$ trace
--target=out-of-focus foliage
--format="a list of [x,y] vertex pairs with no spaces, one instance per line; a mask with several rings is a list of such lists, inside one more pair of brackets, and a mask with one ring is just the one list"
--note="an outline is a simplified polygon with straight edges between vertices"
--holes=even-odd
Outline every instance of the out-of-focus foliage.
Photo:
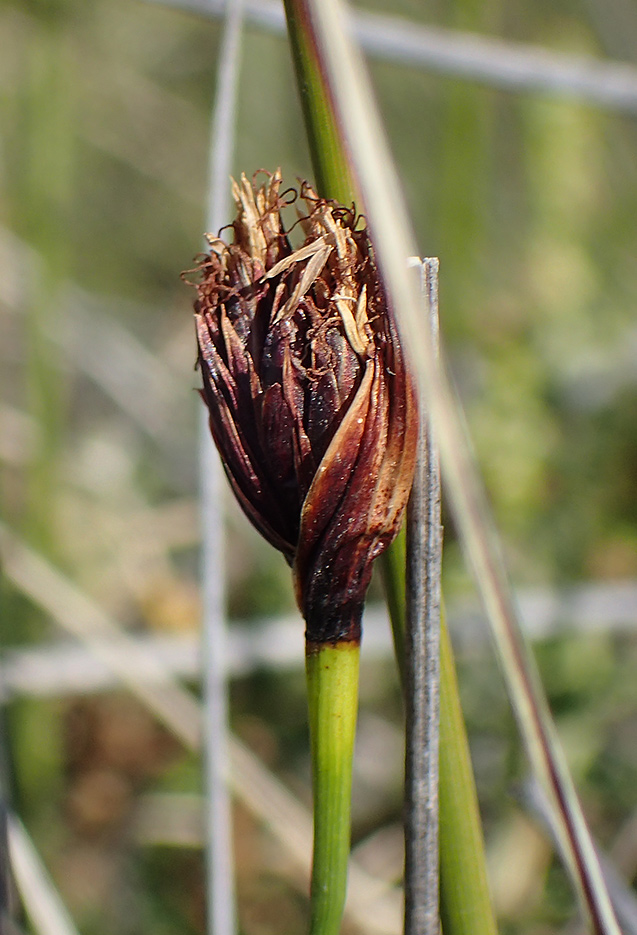
[[[202,246],[212,93],[220,32],[218,24],[154,4],[116,0],[5,0],[0,5],[0,473],[3,516],[9,525],[133,631],[180,633],[197,629],[200,614],[197,578],[196,421],[198,406],[190,291],[178,278]],[[442,327],[516,583],[542,586],[637,577],[637,166],[635,121],[574,102],[496,91],[386,63],[371,68],[417,227],[423,254],[440,256]],[[140,830],[153,793],[197,793],[200,767],[123,692],[88,697],[10,701],[4,739],[11,758],[13,797],[84,935],[202,933],[204,907],[202,856],[194,838],[183,847],[152,845]],[[538,645],[539,662],[593,829],[631,880],[637,871],[634,825],[637,734],[634,636],[571,634]],[[496,899],[505,932],[553,933],[565,924],[574,905],[547,843],[507,795],[525,771],[512,722],[490,652],[483,645],[460,658],[460,673],[486,821]],[[637,47],[637,14],[619,0],[550,3],[377,2],[362,5],[425,23],[472,30],[583,54],[627,56]],[[364,667],[354,831],[359,857],[374,874],[400,875],[401,707],[391,661]],[[235,170],[282,167],[285,179],[311,176],[285,41],[249,28],[244,38]],[[236,680],[232,687],[232,727],[305,802],[309,802],[304,686],[301,667],[293,675],[268,670]],[[239,804],[235,811],[240,921],[246,935],[304,931],[307,903],[272,839]],[[228,499],[227,577],[230,613],[253,621],[294,608],[287,570],[280,558],[262,545]],[[2,605],[2,646],[47,641],[57,634],[52,621],[9,584]],[[452,530],[447,530],[446,582],[449,602],[468,589]]]

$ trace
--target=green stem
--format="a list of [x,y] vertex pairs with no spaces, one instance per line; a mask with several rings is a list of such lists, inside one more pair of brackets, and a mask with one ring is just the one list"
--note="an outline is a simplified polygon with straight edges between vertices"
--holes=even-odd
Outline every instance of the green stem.
[[[450,645],[443,626],[441,657],[440,793],[441,915],[445,925],[445,935],[493,935],[496,930],[488,889],[483,841],[475,788]],[[344,204],[356,201],[358,210],[365,210],[356,191],[354,179],[332,110],[331,100],[307,26],[304,0],[284,0],[291,46],[318,191],[324,197],[333,198]],[[381,558],[399,668],[403,669],[405,613],[405,540],[402,534]],[[323,837],[331,835],[332,818],[319,816],[315,805],[315,826]],[[312,935],[338,931],[338,921],[334,929],[312,928]],[[319,830],[323,820],[329,822],[324,830]],[[328,808],[326,801],[320,808]],[[319,859],[315,848],[315,862]]]
[[378,560],[382,574],[385,596],[390,618],[396,658],[402,684],[404,685],[405,667],[405,620],[406,610],[405,603],[406,571],[406,530],[404,523],[396,539]]
[[333,199],[344,205],[357,201],[359,210],[362,208],[334,115],[329,95],[326,90],[323,77],[305,20],[306,13],[302,0],[284,0],[290,42],[317,188],[320,196]]
[[439,750],[439,808],[441,919],[445,935],[494,935],[497,931],[491,903],[484,852],[484,843],[475,784],[464,720],[461,707],[452,647],[444,618],[441,622],[440,657],[440,727]]
[[357,711],[359,659],[359,644],[355,641],[324,644],[307,643],[306,666],[311,746],[314,807],[314,837],[311,891],[311,916],[310,935],[338,935],[346,897],[347,873],[351,834],[350,830],[352,767]]
[[[338,935],[345,901],[350,840],[351,790],[352,763],[357,704],[359,645],[351,641],[332,644],[307,644],[306,664],[313,772],[314,814],[314,842],[311,893],[311,935]],[[346,205],[357,200],[356,190],[312,43],[304,23],[303,3],[298,0],[284,0],[290,40],[318,193]]]

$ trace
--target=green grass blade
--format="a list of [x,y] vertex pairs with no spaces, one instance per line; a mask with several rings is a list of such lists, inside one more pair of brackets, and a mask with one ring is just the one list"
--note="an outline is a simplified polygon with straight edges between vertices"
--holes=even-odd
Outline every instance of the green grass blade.
[[322,197],[331,198],[346,205],[359,200],[349,162],[344,149],[331,102],[327,95],[315,46],[311,41],[302,5],[293,0],[284,0],[290,43],[317,189]]
[[440,853],[441,918],[444,932],[471,935],[493,935],[497,931],[492,908],[484,859],[472,859],[472,855],[484,855],[484,843],[474,779],[465,725],[460,703],[452,646],[444,620],[441,627],[440,650],[440,715],[439,768],[440,772],[439,805],[440,839],[444,844]]

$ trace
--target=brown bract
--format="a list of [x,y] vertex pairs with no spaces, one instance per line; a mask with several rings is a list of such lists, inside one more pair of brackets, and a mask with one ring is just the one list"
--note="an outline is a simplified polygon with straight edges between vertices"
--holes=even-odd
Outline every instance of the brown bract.
[[258,188],[244,177],[232,189],[237,208],[233,244],[209,236],[210,252],[201,262],[195,313],[204,398],[208,406],[212,433],[234,492],[249,519],[292,565],[297,599],[307,625],[306,637],[314,643],[358,638],[363,604],[373,561],[397,534],[413,478],[417,429],[416,399],[378,277],[366,229],[356,230],[354,212],[319,198],[305,182],[301,188],[303,245],[294,251],[281,222],[280,171]]

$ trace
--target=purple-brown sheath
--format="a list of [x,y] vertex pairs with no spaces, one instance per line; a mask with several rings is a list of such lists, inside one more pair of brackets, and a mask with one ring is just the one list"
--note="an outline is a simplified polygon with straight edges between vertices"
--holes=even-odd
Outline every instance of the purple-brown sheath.
[[243,177],[232,189],[237,208],[232,244],[209,236],[210,252],[201,260],[195,314],[203,392],[209,410],[211,430],[230,483],[246,515],[271,544],[282,551],[292,567],[297,600],[306,623],[306,637],[310,644],[359,640],[362,609],[374,559],[384,551],[397,534],[413,478],[417,432],[416,397],[378,275],[366,228],[358,228],[354,211],[318,197],[306,182],[301,185],[300,199],[305,207],[299,222],[305,240],[297,250],[292,247],[282,221],[281,175],[279,170],[258,187]]

